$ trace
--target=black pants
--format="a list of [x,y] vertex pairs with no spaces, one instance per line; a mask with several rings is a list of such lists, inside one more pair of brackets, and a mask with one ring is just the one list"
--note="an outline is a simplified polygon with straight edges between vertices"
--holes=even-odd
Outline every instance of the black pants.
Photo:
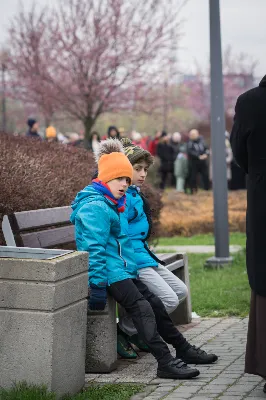
[[159,187],[164,190],[167,185],[168,182],[170,185],[175,187],[176,177],[175,179],[174,173],[171,169],[171,171],[167,171],[161,170],[159,171],[161,178],[161,179]]
[[161,365],[168,363],[172,358],[166,342],[177,348],[186,341],[182,334],[177,330],[167,312],[161,300],[151,292],[149,290],[146,285],[137,279],[127,279],[122,281],[114,283],[108,287],[109,292],[112,296],[127,312],[131,317],[141,339],[149,346],[150,350],[153,355]]
[[198,174],[200,174],[202,179],[203,187],[204,190],[209,190],[209,182],[208,165],[206,161],[204,160],[191,160],[190,163],[190,187],[192,192],[198,189],[197,178]]

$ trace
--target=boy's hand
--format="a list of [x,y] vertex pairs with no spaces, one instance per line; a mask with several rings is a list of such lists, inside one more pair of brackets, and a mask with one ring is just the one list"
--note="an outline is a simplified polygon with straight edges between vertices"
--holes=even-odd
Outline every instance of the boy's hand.
[[107,294],[106,287],[99,287],[93,284],[90,284],[90,289],[89,308],[91,310],[104,310],[107,300]]

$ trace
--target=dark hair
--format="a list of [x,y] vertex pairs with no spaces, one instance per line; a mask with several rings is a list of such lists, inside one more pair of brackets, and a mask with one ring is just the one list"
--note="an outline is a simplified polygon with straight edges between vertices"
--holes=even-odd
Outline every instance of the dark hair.
[[133,166],[138,163],[145,162],[148,164],[148,168],[152,165],[154,164],[154,159],[152,155],[151,155],[148,151],[143,154],[141,154],[139,158],[132,164]]
[[120,134],[118,130],[115,126],[109,126],[108,128],[107,135],[109,139],[111,136],[110,134],[112,130],[115,130],[116,132],[116,138],[120,139]]
[[92,131],[90,135],[90,140],[92,141],[93,136],[96,135],[97,137],[97,139],[100,143],[101,139],[101,138],[98,132],[96,131]]
[[27,124],[31,129],[36,122],[37,124],[37,120],[33,118],[29,118],[27,121]]

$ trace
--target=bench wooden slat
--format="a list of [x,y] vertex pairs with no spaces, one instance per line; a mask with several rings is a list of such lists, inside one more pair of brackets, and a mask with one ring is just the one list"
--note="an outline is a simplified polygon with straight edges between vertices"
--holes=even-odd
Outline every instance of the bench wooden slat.
[[177,253],[164,253],[160,254],[156,254],[157,257],[166,263],[166,265],[165,265],[168,270],[172,272],[173,271],[180,268],[184,267],[184,261],[183,259],[179,259],[179,257]]
[[24,247],[43,248],[48,248],[57,247],[61,245],[69,244],[76,241],[75,240],[74,226],[70,225],[69,226],[39,231],[38,232],[26,233],[19,235]]
[[179,260],[177,253],[159,253],[161,254],[156,254],[157,257],[166,263],[166,265],[170,264],[178,260]]
[[184,260],[182,259],[180,260],[178,260],[173,263],[167,265],[166,267],[170,272],[171,270],[171,272],[183,267],[184,267]]
[[52,225],[53,226],[66,224],[70,224],[69,218],[72,211],[70,206],[60,207],[44,209],[27,211],[23,212],[17,212],[12,214],[8,216],[13,232],[29,230],[39,228],[41,228]]
[[14,234],[9,220],[7,215],[4,215],[2,225],[2,230],[4,235],[5,241],[7,246],[17,246],[14,236]]

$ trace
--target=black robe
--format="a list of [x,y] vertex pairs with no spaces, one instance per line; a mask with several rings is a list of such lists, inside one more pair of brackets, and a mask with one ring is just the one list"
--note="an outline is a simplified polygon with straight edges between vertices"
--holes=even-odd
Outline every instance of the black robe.
[[244,170],[247,175],[247,223],[246,227],[247,233],[247,268],[250,285],[255,294],[266,297],[266,75],[257,87],[248,91],[240,96],[237,101],[235,109],[235,117],[230,140],[234,157],[238,165]]

